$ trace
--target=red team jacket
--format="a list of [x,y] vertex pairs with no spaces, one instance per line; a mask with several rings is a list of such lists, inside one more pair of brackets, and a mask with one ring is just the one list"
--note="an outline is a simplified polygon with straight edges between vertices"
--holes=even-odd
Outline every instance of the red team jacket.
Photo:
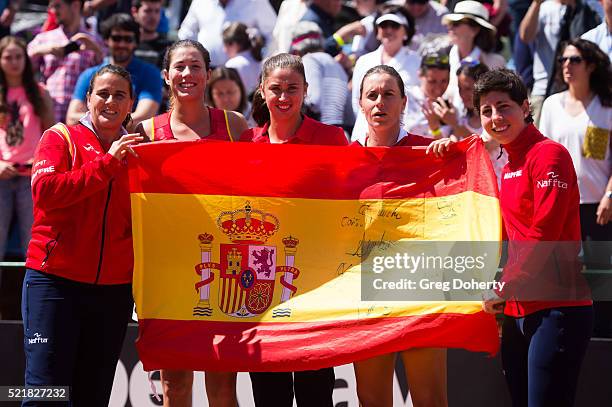
[[513,316],[523,316],[542,309],[563,306],[591,305],[589,292],[581,276],[581,266],[577,259],[581,241],[579,207],[579,194],[576,175],[569,152],[562,145],[546,138],[531,124],[514,141],[504,146],[509,153],[509,161],[502,173],[500,201],[503,221],[509,244],[508,260],[501,279],[507,284],[499,294],[507,300],[505,314]]
[[81,123],[74,126],[55,125],[43,133],[35,155],[32,173],[32,186],[34,213],[32,236],[27,253],[26,267],[79,282],[95,284],[119,284],[132,283],[133,257],[129,192],[125,165],[106,152],[94,132]]
[[[347,145],[348,141],[342,129],[338,127],[324,124],[308,117],[304,115],[302,123],[292,138],[287,141],[287,143],[294,144],[327,145]],[[239,140],[243,142],[270,143],[268,132],[269,122],[262,127],[253,128],[245,130]]]

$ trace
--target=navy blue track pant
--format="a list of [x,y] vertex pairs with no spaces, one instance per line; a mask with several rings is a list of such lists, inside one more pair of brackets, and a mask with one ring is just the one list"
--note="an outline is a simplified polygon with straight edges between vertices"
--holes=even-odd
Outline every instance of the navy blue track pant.
[[591,335],[593,319],[593,311],[591,306],[581,306],[579,307],[562,307],[542,310],[521,318],[505,317],[502,330],[502,362],[507,383],[511,394],[513,407],[573,407],[580,367]]
[[22,313],[24,324],[24,346],[26,361],[25,384],[32,386],[70,386],[71,402],[24,401],[22,406],[85,406],[89,407],[108,406],[114,375],[133,305],[131,285],[93,285],[76,282],[28,269],[24,279],[22,299]]

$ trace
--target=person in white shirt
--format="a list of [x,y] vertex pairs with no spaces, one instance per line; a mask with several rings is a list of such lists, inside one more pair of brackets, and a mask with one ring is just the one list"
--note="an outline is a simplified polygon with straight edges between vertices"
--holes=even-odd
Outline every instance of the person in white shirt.
[[210,52],[212,66],[222,66],[228,58],[223,49],[222,32],[227,22],[239,21],[250,27],[256,27],[266,39],[266,43],[270,43],[276,19],[276,14],[268,0],[193,0],[186,16],[178,32],[179,40],[187,39],[196,40],[203,44]]
[[261,62],[263,58],[262,53],[265,44],[265,40],[256,28],[249,28],[244,24],[240,22],[233,22],[223,30],[223,37],[224,49],[229,58],[225,65],[228,68],[233,68],[238,72],[246,90],[247,94],[253,93],[259,84],[259,77],[261,73]]
[[353,73],[352,104],[353,111],[356,116],[356,121],[351,140],[362,140],[367,130],[367,124],[359,107],[359,87],[354,85],[360,83],[366,72],[372,67],[383,64],[393,67],[400,75],[406,86],[419,84],[418,73],[420,62],[418,54],[408,48],[414,32],[414,20],[402,6],[384,6],[380,15],[375,22],[375,29],[377,33],[377,37],[381,44],[377,50],[362,56],[357,60]]
[[589,237],[594,241],[612,240],[612,159],[610,147],[612,126],[612,73],[609,58],[595,43],[580,38],[568,42],[559,61],[560,66],[558,70],[567,86],[567,90],[550,96],[544,102],[540,123],[540,130],[549,137],[565,146],[570,153],[577,174],[580,198],[581,227],[584,241]]
[[596,43],[601,48],[604,53],[607,53],[608,57],[612,60],[612,0],[601,0],[605,17],[603,22],[595,28],[583,34],[580,38]]
[[273,43],[269,48],[270,54],[283,53],[288,52],[291,44],[292,31],[297,23],[299,22],[306,12],[307,8],[307,0],[284,0],[281,4],[275,26],[273,32]]
[[408,101],[404,110],[403,123],[404,128],[410,133],[434,139],[450,137],[451,132],[451,126],[443,121],[438,112],[444,109],[456,110],[450,101],[442,97],[449,84],[450,74],[449,56],[445,54],[434,52],[425,55],[422,59],[419,70],[420,85],[409,87],[408,92]]
[[467,0],[456,3],[453,13],[442,16],[442,21],[448,28],[449,37],[453,45],[449,51],[450,67],[451,74],[449,88],[446,95],[456,107],[463,110],[463,103],[459,94],[455,90],[457,86],[457,78],[456,73],[462,62],[477,61],[484,63],[491,69],[505,67],[506,61],[502,56],[493,52],[496,42],[495,34],[497,29],[489,22],[489,11],[480,3],[473,0]]

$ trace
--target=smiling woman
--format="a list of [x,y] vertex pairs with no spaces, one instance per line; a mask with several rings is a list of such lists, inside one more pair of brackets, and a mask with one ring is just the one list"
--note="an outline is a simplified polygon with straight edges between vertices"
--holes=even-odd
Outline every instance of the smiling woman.
[[[253,117],[261,127],[250,129],[243,133],[240,140],[261,143],[285,144],[346,145],[347,140],[342,129],[315,121],[302,113],[302,108],[307,90],[304,68],[300,57],[288,54],[278,54],[266,60],[263,65],[261,83],[255,94],[253,105]],[[326,368],[318,370],[295,372],[250,372],[256,407],[274,406],[279,407],[292,407],[294,396],[298,407],[304,406],[333,407],[332,394],[335,382],[333,368]]]
[[[108,65],[99,70],[91,79],[87,93],[88,112],[77,125],[69,126],[59,123],[44,132],[37,149],[32,169],[32,191],[34,207],[34,222],[27,256],[22,298],[22,309],[24,326],[27,386],[63,385],[71,388],[71,401],[76,405],[108,405],[115,369],[132,309],[131,285],[133,262],[129,197],[125,160],[126,154],[132,152],[131,146],[143,139],[137,134],[128,134],[122,124],[128,120],[133,98],[130,74],[121,67]],[[91,374],[82,374],[92,366],[97,366]],[[38,405],[25,400],[24,406]],[[45,338],[44,342],[32,339]]]
[[[244,117],[239,113],[211,107],[205,104],[205,92],[210,76],[210,54],[199,42],[188,40],[175,42],[166,52],[163,63],[163,73],[164,79],[170,90],[170,111],[144,121],[135,128],[142,136],[151,141],[172,140],[235,141],[247,127]],[[193,372],[186,370],[165,370],[161,372],[164,395],[164,407],[190,405],[192,397]],[[230,372],[207,372],[205,376],[207,395],[210,405],[219,406],[233,406],[237,404],[235,393],[236,373]]]

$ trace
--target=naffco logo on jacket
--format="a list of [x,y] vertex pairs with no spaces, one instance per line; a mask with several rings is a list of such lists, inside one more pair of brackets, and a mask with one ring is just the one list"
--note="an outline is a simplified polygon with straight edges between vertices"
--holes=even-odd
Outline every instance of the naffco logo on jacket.
[[540,180],[537,181],[537,188],[548,188],[550,187],[555,188],[568,189],[568,183],[557,178],[560,177],[554,172],[547,172],[548,179]]

